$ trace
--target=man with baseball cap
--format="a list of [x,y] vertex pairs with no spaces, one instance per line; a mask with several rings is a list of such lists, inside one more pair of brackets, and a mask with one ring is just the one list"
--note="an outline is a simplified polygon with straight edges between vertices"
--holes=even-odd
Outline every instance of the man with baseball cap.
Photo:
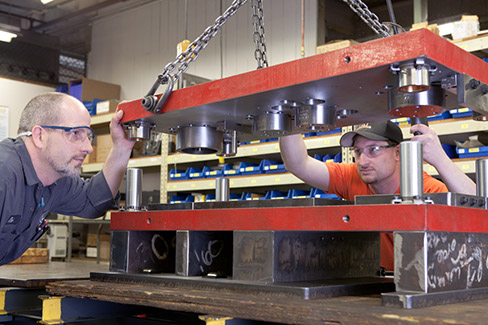
[[[403,135],[401,129],[392,121],[364,124],[358,127],[354,131],[345,133],[340,140],[340,144],[345,147],[350,147],[355,163],[336,163],[330,162],[324,163],[309,156],[302,136],[298,134],[283,137],[279,139],[281,155],[287,170],[311,186],[336,195],[347,200],[353,201],[356,195],[393,194],[400,193],[400,162],[399,143],[403,141]],[[443,183],[424,172],[424,193],[447,192],[452,192],[476,195],[476,187],[475,183],[455,165],[443,150],[439,139],[435,132],[427,126],[422,124],[416,124],[410,128],[410,133],[419,133],[410,140],[423,142],[423,159],[437,169]],[[393,269],[393,248],[392,237],[382,236],[381,264],[388,269]]]

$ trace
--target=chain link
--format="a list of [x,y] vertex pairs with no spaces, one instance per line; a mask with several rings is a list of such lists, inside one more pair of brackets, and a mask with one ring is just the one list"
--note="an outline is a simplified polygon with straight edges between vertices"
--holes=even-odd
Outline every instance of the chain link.
[[264,67],[268,67],[266,49],[264,23],[263,4],[262,0],[251,0],[251,5],[253,10],[252,21],[254,27],[253,40],[256,44],[256,48],[254,54],[256,60],[258,65],[257,69],[260,69]]
[[[218,32],[222,26],[230,17],[234,15],[239,8],[247,2],[247,0],[234,0],[229,8],[220,16],[216,19],[214,24],[209,26],[199,37],[189,44],[188,48],[177,56],[175,61],[168,63],[165,67],[163,72],[157,77],[161,82],[167,78],[172,78],[174,83],[176,83],[182,73],[186,72],[191,62],[195,61],[198,56],[200,51],[207,47],[209,42]],[[176,73],[173,73],[177,67]]]
[[380,22],[378,16],[370,11],[365,3],[360,0],[342,0],[348,4],[353,11],[360,16],[361,19],[381,37],[386,37],[390,36],[389,29],[386,25]]

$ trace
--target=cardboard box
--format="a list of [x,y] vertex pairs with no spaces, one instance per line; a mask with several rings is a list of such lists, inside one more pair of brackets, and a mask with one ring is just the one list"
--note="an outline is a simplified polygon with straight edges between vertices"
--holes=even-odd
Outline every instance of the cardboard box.
[[[99,255],[100,259],[105,260],[109,260],[110,256],[110,242],[101,242],[100,244]],[[92,258],[96,258],[97,256],[97,248],[95,247],[87,247],[86,253],[86,257]]]
[[[97,234],[93,233],[88,233],[87,236],[87,242],[86,246],[92,247],[96,247],[97,245]],[[100,243],[105,242],[110,242],[110,234],[100,234]]]
[[95,247],[87,247],[86,252],[86,257],[95,258],[97,257],[97,248]]
[[109,154],[112,146],[111,134],[106,134],[104,135],[97,135],[96,138],[96,162],[105,162],[105,161]]
[[335,40],[319,46],[317,46],[316,50],[316,54],[319,54],[328,52],[355,45],[360,43],[353,40]]
[[29,248],[21,257],[14,261],[8,264],[33,264],[48,263],[49,261],[49,250],[46,248]]
[[107,100],[112,99],[120,99],[121,86],[119,85],[109,83],[90,79],[84,77],[80,79],[69,81],[69,94],[81,101],[92,101],[96,98],[97,99]]
[[97,159],[96,161],[97,154],[96,156],[96,145],[94,144],[92,144],[93,150],[93,152],[89,154],[85,157],[84,163],[96,163]]
[[111,112],[115,112],[120,101],[116,100],[105,100],[107,101],[98,102],[96,105],[96,114],[102,114]]
[[410,30],[415,30],[423,28],[425,28],[437,35],[441,34],[437,24],[434,24],[428,25],[428,22],[422,22],[420,23],[413,24]]
[[110,258],[110,242],[108,241],[104,241],[100,243],[100,248],[99,253],[100,259],[105,260],[109,260]]

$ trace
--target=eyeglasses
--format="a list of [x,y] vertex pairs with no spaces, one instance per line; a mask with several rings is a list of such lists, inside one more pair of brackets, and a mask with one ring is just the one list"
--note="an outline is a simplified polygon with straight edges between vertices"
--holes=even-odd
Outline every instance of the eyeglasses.
[[43,128],[52,129],[58,130],[57,129],[65,131],[64,134],[67,139],[71,142],[78,144],[83,143],[87,137],[90,142],[92,142],[95,133],[93,129],[87,126],[70,127],[56,126],[39,125]]
[[351,148],[350,150],[353,155],[355,159],[359,159],[360,155],[364,153],[368,158],[375,158],[381,155],[381,154],[384,150],[388,148],[394,147],[397,145],[385,145],[383,146],[370,146],[363,148],[365,149]]

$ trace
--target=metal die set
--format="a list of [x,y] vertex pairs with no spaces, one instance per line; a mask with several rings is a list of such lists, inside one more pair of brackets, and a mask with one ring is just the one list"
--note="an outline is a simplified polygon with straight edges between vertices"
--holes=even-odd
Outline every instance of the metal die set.
[[[421,147],[406,144],[401,149],[404,153],[401,192],[398,196],[358,197],[355,203],[325,199],[305,199],[167,204],[149,206],[147,210],[116,212],[111,217],[112,238],[111,273],[92,273],[92,280],[179,286],[183,288],[221,287],[252,292],[269,292],[308,299],[341,295],[383,292],[383,305],[415,308],[488,297],[488,224],[486,194],[480,191],[478,197],[453,193],[423,194]],[[401,34],[171,92],[158,113],[147,111],[139,100],[120,104],[124,114],[123,123],[130,129],[149,127],[153,131],[177,134],[177,151],[193,154],[235,155],[240,142],[318,130],[322,131],[397,117],[424,118],[455,108],[467,107],[473,110],[473,119],[482,120],[488,113],[488,64],[427,30],[423,29]],[[395,269],[393,277],[380,276],[380,232],[394,232]],[[146,132],[136,132],[138,140]]]

